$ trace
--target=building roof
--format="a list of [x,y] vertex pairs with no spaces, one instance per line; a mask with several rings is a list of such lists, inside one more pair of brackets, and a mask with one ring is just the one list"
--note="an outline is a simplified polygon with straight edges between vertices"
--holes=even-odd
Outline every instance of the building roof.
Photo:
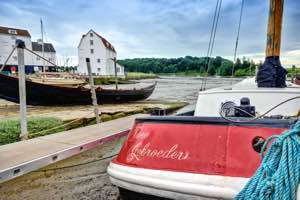
[[[95,35],[97,35],[102,41],[102,42],[106,48],[114,52],[115,53],[116,53],[115,49],[111,43],[109,42],[103,37],[96,32],[91,29],[88,33],[91,32],[95,33]],[[80,42],[79,45],[80,46],[82,39],[88,34],[84,34],[84,36],[83,34]]]
[[116,52],[112,44],[108,42],[105,38],[98,34],[99,33],[94,32],[99,38],[100,36],[100,40],[101,39],[103,43],[106,48],[111,50],[112,51],[116,53]]
[[15,35],[29,37],[31,37],[28,31],[23,29],[19,29],[7,27],[4,27],[0,26],[0,33],[4,34]]
[[[52,44],[50,43],[44,43],[44,52],[51,52],[55,53],[56,52]],[[38,42],[32,42],[32,49],[33,51],[37,51],[42,52],[42,44]]]

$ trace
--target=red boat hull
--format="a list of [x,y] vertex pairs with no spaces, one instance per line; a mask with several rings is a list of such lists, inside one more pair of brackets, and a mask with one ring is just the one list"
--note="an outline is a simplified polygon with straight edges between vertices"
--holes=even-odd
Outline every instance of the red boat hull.
[[259,153],[254,150],[252,145],[254,138],[259,137],[266,138],[275,134],[279,134],[287,128],[281,127],[276,127],[262,125],[260,126],[246,125],[230,124],[192,124],[168,123],[158,123],[154,121],[145,123],[137,121],[136,125],[132,129],[127,140],[123,146],[119,155],[114,161],[114,163],[133,167],[194,173],[240,177],[251,177],[257,168],[261,160]]
[[[226,196],[231,199],[243,186],[249,177],[251,177],[261,162],[260,155],[252,144],[256,144],[257,138],[265,139],[274,134],[279,134],[290,127],[291,123],[286,120],[259,120],[254,122],[244,123],[231,123],[219,118],[181,117],[147,117],[149,118],[137,119],[135,124],[131,131],[118,156],[111,165],[108,172],[112,175],[112,180],[116,183],[129,180],[130,187],[124,183],[126,189],[133,187],[131,184],[135,181],[139,182],[137,191],[141,191],[140,185],[145,183],[146,187],[152,188],[161,183],[162,191],[166,192],[165,197],[169,197],[168,192],[173,191],[177,191],[186,186],[182,194],[190,192],[190,194],[197,195],[202,194],[199,190],[203,189],[203,194],[212,194],[217,199]],[[180,177],[181,183],[177,180],[169,176],[176,176]],[[143,193],[148,191],[142,189]],[[195,190],[190,190],[193,186]],[[120,174],[121,180],[117,175]],[[157,194],[162,193],[158,190]],[[186,198],[181,196],[179,199]],[[168,179],[166,182],[162,179]],[[211,191],[212,187],[216,188]]]
[[294,82],[295,84],[300,85],[300,79],[296,78],[295,77]]

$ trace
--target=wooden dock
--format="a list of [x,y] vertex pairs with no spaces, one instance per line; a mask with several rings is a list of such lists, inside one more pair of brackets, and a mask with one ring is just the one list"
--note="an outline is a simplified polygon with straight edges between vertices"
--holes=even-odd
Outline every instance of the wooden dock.
[[139,114],[130,116],[86,127],[66,131],[59,133],[41,137],[6,145],[0,146],[0,183],[17,177],[54,163],[65,159],[91,149],[95,148],[100,145],[118,138],[127,134],[133,124],[135,118],[145,116],[142,114]]

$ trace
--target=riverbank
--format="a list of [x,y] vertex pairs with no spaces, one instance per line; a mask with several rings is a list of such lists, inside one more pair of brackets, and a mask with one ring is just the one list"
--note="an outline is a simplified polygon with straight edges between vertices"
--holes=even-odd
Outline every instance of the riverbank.
[[[96,122],[93,110],[93,106],[87,105],[89,106],[74,106],[70,107],[66,106],[57,107],[33,106],[28,106],[28,124],[29,138],[33,138],[56,133],[62,131],[91,125],[96,123]],[[165,110],[167,114],[169,114],[187,105],[187,103],[183,102],[152,101],[142,101],[140,102],[122,104],[109,104],[99,105],[98,108],[100,112],[101,121],[104,122],[140,113],[151,113],[159,108]],[[2,105],[0,108],[0,145],[11,143],[19,141],[20,124],[18,119],[19,115],[19,105]]]

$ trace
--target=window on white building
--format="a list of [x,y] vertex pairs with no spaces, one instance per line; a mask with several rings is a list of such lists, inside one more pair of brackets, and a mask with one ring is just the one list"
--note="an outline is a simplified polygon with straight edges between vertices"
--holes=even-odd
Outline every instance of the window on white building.
[[100,63],[102,61],[99,59],[97,59],[97,62]]
[[118,66],[117,68],[117,72],[120,72],[120,68]]
[[94,44],[92,39],[91,41],[90,39],[90,45],[93,45]]
[[90,33],[90,37],[93,37],[93,33]]
[[90,49],[90,53],[93,54],[94,53],[94,49]]
[[36,60],[40,60],[40,56],[39,58],[37,55]]
[[15,60],[17,60],[17,56],[13,56],[13,60],[17,61]]
[[8,32],[10,34],[17,34],[17,31],[13,29],[9,29]]
[[101,70],[101,68],[97,68],[97,71],[100,72]]

